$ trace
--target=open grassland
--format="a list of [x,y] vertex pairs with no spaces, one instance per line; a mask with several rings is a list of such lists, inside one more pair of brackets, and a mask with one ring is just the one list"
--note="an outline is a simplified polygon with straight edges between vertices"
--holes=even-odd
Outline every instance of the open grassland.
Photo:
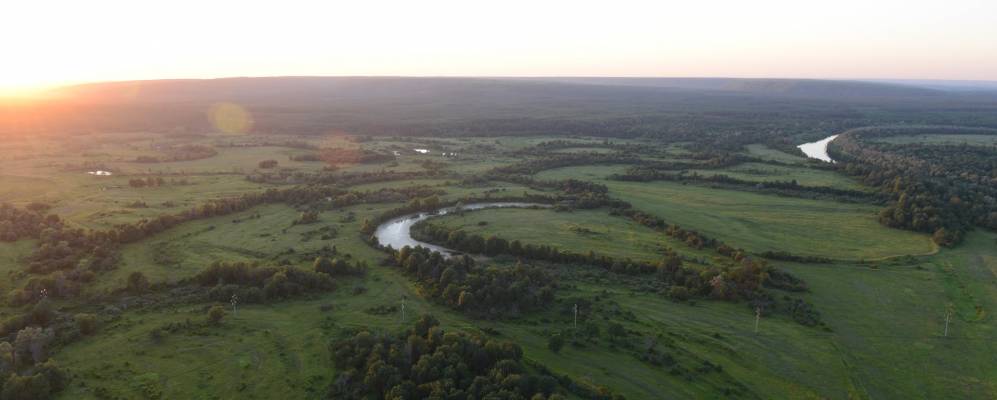
[[15,242],[0,242],[0,292],[5,293],[14,288],[23,278],[23,259],[31,253],[36,245],[37,240],[22,240]]
[[979,146],[993,146],[997,145],[997,135],[973,134],[920,134],[918,135],[902,135],[882,137],[871,139],[872,141],[897,144],[912,144],[916,143],[927,144],[954,145],[959,145],[963,144]]
[[802,163],[807,161],[807,160],[802,153],[794,154],[789,154],[782,151],[771,148],[761,144],[751,144],[746,146],[745,147],[745,151],[750,155],[764,159],[788,163]]
[[689,229],[694,229],[732,245],[752,251],[781,250],[796,254],[821,256],[843,259],[875,258],[932,252],[933,247],[927,235],[890,229],[879,224],[875,219],[879,208],[864,205],[782,197],[668,182],[653,182],[641,183],[606,181],[612,195],[629,202],[635,207],[663,218],[667,221]]
[[[107,333],[75,343],[58,354],[58,361],[72,370],[77,379],[61,398],[96,398],[95,390],[125,397],[143,397],[146,390],[161,392],[165,398],[186,397],[310,398],[322,393],[334,373],[326,347],[329,338],[344,328],[366,327],[375,332],[392,332],[408,325],[416,315],[428,312],[440,318],[445,329],[481,333],[480,328],[488,327],[498,331],[497,339],[515,341],[524,347],[525,356],[584,382],[608,386],[630,398],[721,398],[730,377],[720,373],[701,374],[692,380],[670,375],[667,368],[651,366],[617,349],[605,339],[579,347],[568,346],[557,355],[546,348],[546,331],[564,329],[565,325],[548,321],[565,318],[556,311],[512,321],[474,321],[421,300],[413,286],[393,270],[375,267],[364,281],[342,280],[336,293],[266,306],[244,306],[228,316],[220,327],[204,326],[204,306],[180,306],[149,312],[129,312],[105,328]],[[628,328],[643,335],[667,334],[691,350],[677,350],[673,357],[688,368],[697,368],[701,359],[697,354],[704,349],[712,362],[746,356],[721,346],[712,329],[655,321],[659,314],[672,315],[665,318],[739,316],[750,322],[750,314],[739,307],[721,304],[694,307],[672,303],[658,296],[641,296],[655,311],[653,317],[626,324]],[[648,312],[627,299],[634,296],[623,288],[581,286],[564,294],[572,296],[598,296],[620,303],[621,311]],[[196,326],[181,333],[168,334],[158,343],[150,336],[152,329],[189,320]],[[403,323],[398,313],[377,316],[364,312],[372,307],[398,305],[405,295],[408,320]],[[786,321],[772,322],[783,329],[799,331],[807,329]],[[781,397],[785,390],[763,386],[761,393]],[[352,288],[362,284],[368,291],[361,295],[350,295]],[[782,380],[761,369],[753,373],[778,381]],[[643,341],[635,334],[632,340]]]
[[623,174],[629,165],[617,164],[615,165],[593,165],[575,166],[556,168],[542,171],[536,174],[536,178],[542,180],[556,180],[575,179],[591,181],[597,181],[604,180],[609,176],[613,174]]
[[[965,243],[952,250],[942,250],[939,254],[896,265],[880,265],[874,269],[867,266],[838,266],[785,265],[789,270],[807,281],[812,289],[808,299],[819,305],[834,333],[827,338],[834,344],[834,354],[840,361],[826,365],[846,372],[851,397],[871,398],[980,399],[997,397],[997,349],[994,345],[997,326],[993,313],[997,300],[997,234],[976,232],[968,236]],[[948,337],[944,337],[946,312],[953,312]]]
[[62,216],[74,224],[93,229],[106,229],[120,223],[128,223],[168,213],[177,213],[212,199],[238,196],[243,193],[264,190],[267,186],[250,182],[237,175],[218,175],[183,177],[165,177],[167,182],[183,180],[187,183],[171,183],[158,187],[131,188],[128,184],[128,177],[97,177],[85,175],[72,178],[74,187],[68,192],[62,192],[57,196],[46,197],[43,201],[55,206],[52,211]]
[[680,253],[696,259],[708,259],[716,254],[708,251],[697,251],[689,248],[682,243],[663,234],[624,218],[609,216],[607,210],[581,210],[570,212],[558,212],[540,209],[485,209],[457,215],[449,215],[429,220],[429,223],[480,235],[486,238],[493,235],[510,240],[514,238],[525,244],[548,245],[577,254],[585,254],[590,251],[618,259],[632,259],[636,261],[658,262],[666,249],[670,248]]
[[[804,327],[782,317],[762,318],[758,334],[753,331],[753,314],[743,305],[706,301],[691,305],[672,302],[656,294],[644,293],[613,283],[584,283],[562,290],[554,310],[511,321],[473,321],[421,300],[412,286],[393,269],[374,267],[367,278],[342,280],[336,293],[268,306],[244,306],[218,327],[201,327],[185,333],[169,334],[158,344],[148,334],[154,328],[187,320],[203,325],[204,307],[183,306],[151,312],[129,312],[106,328],[106,335],[77,342],[60,353],[57,359],[72,370],[77,378],[61,398],[92,398],[97,387],[123,397],[139,397],[148,386],[168,397],[313,397],[322,391],[333,373],[326,348],[327,338],[342,328],[367,327],[377,332],[402,328],[399,314],[373,315],[363,312],[373,306],[396,305],[405,294],[409,318],[425,311],[437,315],[446,329],[477,332],[486,326],[497,330],[502,340],[513,340],[524,347],[525,355],[575,379],[611,387],[630,398],[724,398],[721,389],[733,380],[746,385],[753,398],[916,398],[953,399],[994,397],[994,351],[984,349],[994,332],[994,318],[970,322],[955,318],[948,338],[942,338],[947,291],[945,275],[926,266],[936,263],[985,260],[958,271],[963,279],[997,269],[992,233],[971,236],[965,246],[898,265],[784,265],[810,283],[811,292],[803,296],[819,305],[830,332]],[[605,339],[580,347],[568,346],[558,354],[546,349],[546,332],[571,326],[558,311],[575,298],[598,298],[636,316],[636,320],[623,321],[635,342],[660,334],[680,345],[671,352],[679,362],[691,367],[702,358],[723,366],[723,374],[711,373],[689,379],[670,375],[667,368],[654,367],[620,351]],[[991,280],[977,284],[987,307],[993,307],[996,294]],[[350,295],[350,288],[362,285],[369,290],[362,295]],[[925,307],[926,301],[939,303],[937,308]]]
[[804,186],[816,186],[831,187],[839,189],[865,191],[870,189],[849,177],[832,171],[800,167],[792,167],[760,163],[744,163],[732,167],[720,169],[699,169],[689,170],[689,172],[705,176],[726,175],[732,178],[754,182],[777,181],[795,181]]
[[[107,291],[125,287],[127,277],[134,272],[142,272],[152,283],[167,282],[171,283],[194,275],[216,261],[257,261],[263,264],[309,266],[316,252],[326,246],[333,247],[342,252],[372,258],[375,251],[362,241],[359,232],[362,221],[399,205],[395,204],[361,205],[321,213],[317,222],[311,224],[293,225],[300,213],[287,205],[262,205],[237,214],[194,221],[169,230],[153,237],[125,246],[117,269],[101,276],[91,290]],[[323,240],[325,234],[332,236]]]
[[[830,330],[804,327],[783,315],[764,316],[755,334],[753,310],[745,304],[700,299],[691,303],[676,302],[645,288],[641,281],[655,277],[625,277],[587,266],[544,264],[558,279],[557,302],[546,310],[503,320],[475,320],[426,300],[409,278],[379,263],[386,255],[364,243],[359,230],[364,221],[402,204],[368,204],[321,212],[317,223],[293,226],[300,212],[287,205],[265,205],[227,216],[193,221],[121,248],[121,263],[84,287],[84,297],[121,289],[129,273],[141,272],[154,283],[173,282],[192,276],[214,261],[256,261],[310,269],[316,250],[334,245],[342,258],[370,263],[367,277],[337,279],[338,290],[265,305],[242,305],[218,327],[205,324],[205,303],[170,304],[165,297],[152,297],[154,306],[134,308],[127,298],[110,297],[97,305],[58,300],[63,313],[93,312],[106,321],[96,333],[57,349],[53,357],[74,376],[60,399],[133,398],[322,398],[335,374],[328,355],[328,341],[347,328],[365,327],[377,333],[390,333],[407,326],[421,313],[434,313],[445,329],[482,333],[521,344],[527,357],[577,381],[606,386],[630,399],[689,398],[877,399],[882,398],[972,399],[997,398],[997,319],[997,234],[974,231],[961,246],[936,253],[927,236],[885,228],[876,222],[877,207],[791,198],[663,182],[637,183],[607,181],[606,175],[623,172],[627,165],[591,165],[552,169],[537,173],[538,180],[583,179],[608,184],[612,196],[679,225],[752,251],[775,250],[851,261],[817,265],[775,262],[808,283],[809,293],[773,292],[775,296],[801,297],[813,303]],[[307,150],[278,147],[220,147],[218,157],[179,163],[137,164],[129,161],[140,155],[156,155],[152,143],[170,140],[158,134],[89,135],[59,143],[29,140],[0,144],[0,156],[9,166],[0,176],[0,199],[22,205],[35,200],[45,202],[73,225],[99,229],[188,208],[210,199],[270,188],[247,181],[241,173],[252,173],[258,161],[273,159],[301,171],[318,171],[325,163],[291,163],[287,157]],[[695,260],[710,261],[716,253],[693,250],[662,234],[600,209],[568,212],[496,208],[430,220],[470,232],[638,260],[657,261],[665,246]],[[434,138],[430,146],[415,138],[356,142],[343,135],[311,140],[321,146],[387,150],[441,146],[462,153],[456,161],[431,155],[402,154],[396,163],[343,166],[342,171],[419,171],[424,161],[444,162],[446,171],[469,175],[520,161],[509,153],[558,137]],[[503,181],[462,187],[458,178],[405,180],[356,185],[350,191],[428,185],[445,191],[444,201],[487,196],[501,197],[543,192]],[[725,170],[710,170],[749,180],[795,180],[805,185],[855,188],[855,183],[830,171],[745,163]],[[552,331],[571,332],[571,306],[581,299],[602,303],[608,312],[590,318],[601,329],[597,339],[552,352],[546,344]],[[129,176],[96,177],[60,168],[64,163],[101,162],[135,173],[184,171],[187,184],[141,189],[128,187]],[[0,245],[0,289],[5,293],[28,280],[18,261],[33,251],[34,240]],[[673,375],[668,366],[655,366],[628,353],[627,348],[654,347],[669,354],[688,373]],[[266,137],[208,135],[175,143],[253,143]],[[760,157],[796,163],[807,159],[753,144],[745,151]],[[606,334],[609,322],[622,323],[628,334],[615,344]],[[155,340],[151,332],[168,324],[191,324]],[[597,149],[601,139],[567,138],[585,149]],[[370,313],[373,307],[399,306],[404,298],[406,312]],[[720,371],[695,372],[706,360],[723,367]],[[25,310],[0,307],[4,320]],[[951,312],[950,337],[943,338],[946,312]],[[484,262],[508,266],[516,261],[499,257]],[[679,156],[687,151],[673,143],[666,152]],[[928,255],[879,259],[907,254]]]

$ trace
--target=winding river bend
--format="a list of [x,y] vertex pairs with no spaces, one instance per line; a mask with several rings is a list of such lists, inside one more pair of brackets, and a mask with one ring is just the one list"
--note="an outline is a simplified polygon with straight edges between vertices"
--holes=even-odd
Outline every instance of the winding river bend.
[[834,163],[835,161],[831,159],[827,152],[827,147],[829,143],[839,136],[835,134],[819,141],[802,144],[797,147],[806,154],[809,158],[813,158],[828,162]]
[[514,202],[484,202],[465,205],[459,208],[455,206],[442,208],[434,212],[428,212],[411,214],[392,219],[378,226],[374,234],[380,244],[384,246],[390,246],[395,249],[400,249],[405,246],[415,247],[421,246],[430,250],[439,252],[447,257],[458,254],[458,251],[412,239],[410,230],[412,226],[419,222],[433,217],[445,215],[458,211],[470,211],[491,208],[549,208],[549,205],[536,203]]

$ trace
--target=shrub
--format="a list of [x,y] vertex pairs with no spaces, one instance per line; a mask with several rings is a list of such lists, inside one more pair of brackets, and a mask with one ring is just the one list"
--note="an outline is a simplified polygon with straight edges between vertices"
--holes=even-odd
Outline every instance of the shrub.
[[75,320],[78,328],[81,334],[86,335],[92,334],[96,331],[98,323],[97,317],[95,315],[91,314],[80,313],[75,316]]
[[559,353],[559,352],[563,347],[565,342],[563,337],[559,334],[553,334],[548,340],[547,345],[549,349],[555,353]]
[[207,318],[209,323],[213,325],[219,325],[225,316],[226,312],[224,308],[219,305],[215,305],[210,308],[207,314]]

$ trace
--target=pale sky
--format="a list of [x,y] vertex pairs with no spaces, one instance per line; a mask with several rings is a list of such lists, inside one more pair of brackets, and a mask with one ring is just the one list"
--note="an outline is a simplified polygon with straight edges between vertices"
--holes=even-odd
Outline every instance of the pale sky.
[[291,75],[511,76],[684,76],[997,80],[997,1],[840,0],[670,1],[607,0],[602,2],[533,0],[457,1],[410,0],[406,1],[305,1],[287,0],[266,2],[217,0],[121,1],[99,0],[4,0],[0,5],[0,89],[9,92],[34,87],[94,81],[145,79]]

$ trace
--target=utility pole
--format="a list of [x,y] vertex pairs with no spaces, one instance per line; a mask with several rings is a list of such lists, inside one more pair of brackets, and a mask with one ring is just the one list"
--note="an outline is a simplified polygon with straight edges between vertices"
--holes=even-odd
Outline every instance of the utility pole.
[[574,305],[574,330],[577,331],[578,310],[578,306],[576,302]]
[[951,315],[951,311],[947,311],[946,316],[945,322],[944,337],[947,337],[948,335],[950,319]]
[[761,309],[760,307],[756,307],[756,318],[754,328],[754,333],[758,333],[760,317],[761,315]]
[[406,296],[404,296],[402,297],[401,308],[401,318],[403,324],[405,320],[405,310]]

